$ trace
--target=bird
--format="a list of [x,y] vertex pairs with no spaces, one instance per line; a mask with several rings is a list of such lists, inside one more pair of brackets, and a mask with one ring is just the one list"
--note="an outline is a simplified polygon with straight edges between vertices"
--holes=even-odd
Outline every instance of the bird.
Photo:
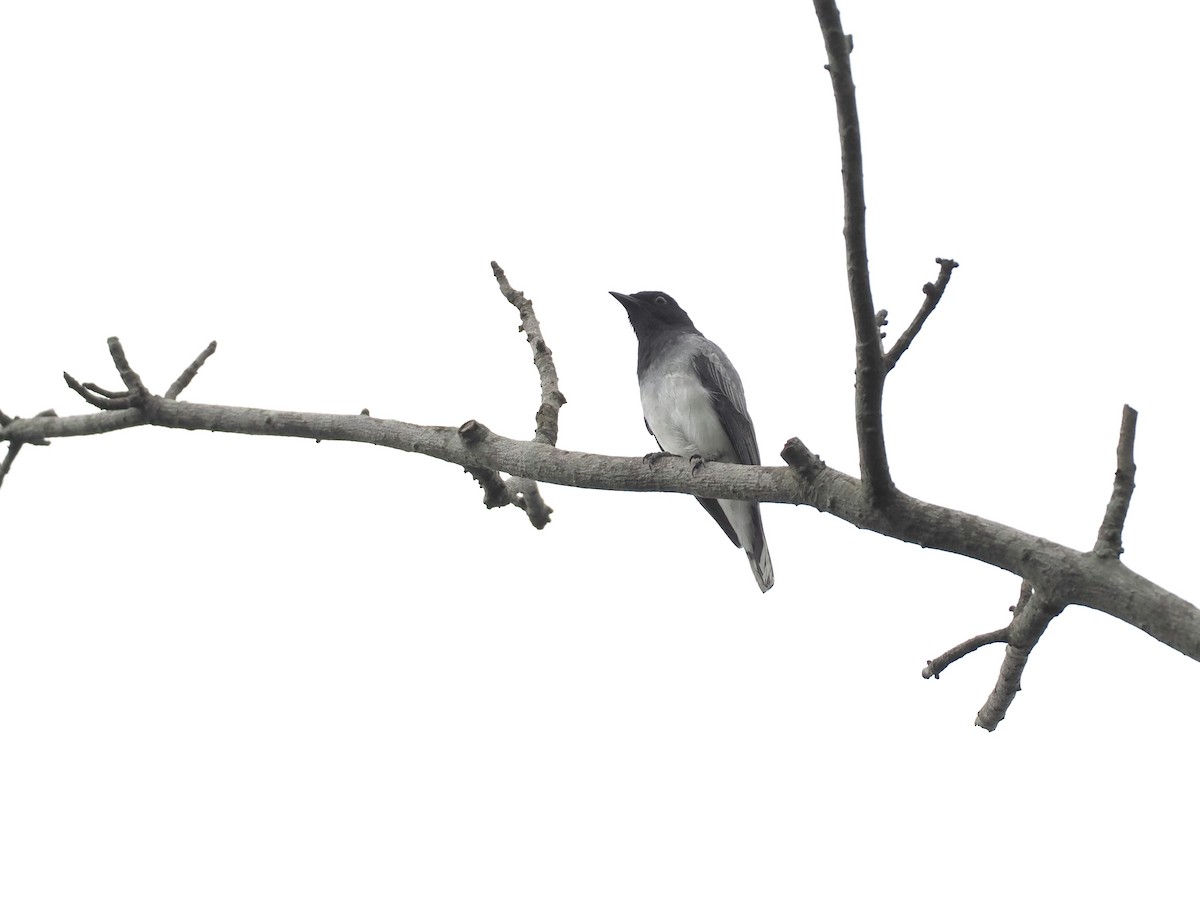
[[[647,455],[647,461],[672,454],[691,461],[694,472],[707,461],[760,465],[760,457],[754,427],[748,413],[741,379],[726,354],[696,328],[689,316],[670,295],[657,291],[644,291],[632,294],[609,292],[624,306],[638,342],[637,371],[644,422],[662,452]],[[774,575],[758,502],[697,497],[698,502],[717,522],[734,545],[744,550],[760,590],[765,593],[774,585]]]

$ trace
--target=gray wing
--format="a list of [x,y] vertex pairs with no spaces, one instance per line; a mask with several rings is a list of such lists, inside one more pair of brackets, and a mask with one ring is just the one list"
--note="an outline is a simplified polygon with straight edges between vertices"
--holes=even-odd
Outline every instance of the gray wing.
[[709,341],[705,340],[693,360],[695,370],[702,384],[709,393],[723,428],[733,444],[740,463],[747,465],[760,465],[760,456],[753,425],[749,417],[740,378],[728,358],[721,349]]
[[[720,526],[735,546],[740,548],[741,544],[728,518],[716,499],[696,497],[695,498]],[[647,430],[655,439],[657,445],[663,450],[662,446],[650,428],[648,421],[644,420]]]

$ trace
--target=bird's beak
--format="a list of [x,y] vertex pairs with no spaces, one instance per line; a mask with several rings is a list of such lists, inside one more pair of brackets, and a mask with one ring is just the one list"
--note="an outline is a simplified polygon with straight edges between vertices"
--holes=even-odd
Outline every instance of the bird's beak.
[[610,294],[620,302],[627,310],[631,310],[636,303],[634,299],[628,295],[616,292],[610,292]]

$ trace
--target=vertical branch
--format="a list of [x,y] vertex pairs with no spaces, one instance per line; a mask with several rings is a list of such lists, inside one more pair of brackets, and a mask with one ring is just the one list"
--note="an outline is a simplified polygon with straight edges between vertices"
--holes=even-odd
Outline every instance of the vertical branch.
[[860,129],[849,57],[853,41],[843,32],[837,5],[833,0],[813,0],[824,39],[836,103],[841,151],[845,217],[844,232],[848,281],[856,338],[856,384],[855,413],[861,476],[868,502],[876,506],[885,502],[893,490],[886,454],[882,421],[882,395],[885,372],[882,349],[870,286],[866,242],[863,166]]
[[1122,544],[1123,529],[1134,489],[1134,477],[1136,469],[1133,454],[1137,417],[1137,411],[1125,404],[1123,410],[1117,448],[1117,467],[1114,478],[1113,490],[1102,521],[1094,548],[1094,553],[1101,558],[1117,559],[1123,551]]

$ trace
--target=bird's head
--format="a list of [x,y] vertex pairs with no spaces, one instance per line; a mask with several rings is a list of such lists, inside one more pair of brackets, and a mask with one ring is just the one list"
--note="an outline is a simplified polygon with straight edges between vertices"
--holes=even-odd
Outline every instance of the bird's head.
[[635,332],[639,337],[660,330],[678,329],[695,332],[695,327],[687,313],[666,293],[655,291],[644,291],[629,295],[616,292],[610,292],[625,308]]

